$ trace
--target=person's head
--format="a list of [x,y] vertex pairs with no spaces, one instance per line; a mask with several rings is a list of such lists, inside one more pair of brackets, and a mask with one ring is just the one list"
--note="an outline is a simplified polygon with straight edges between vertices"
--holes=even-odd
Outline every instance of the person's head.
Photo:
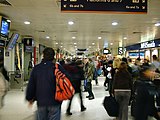
[[135,61],[135,65],[140,66],[140,64],[141,64],[139,60],[136,59]]
[[150,61],[148,59],[144,59],[144,63],[148,63]]
[[90,63],[93,62],[93,61],[90,57],[89,60]]
[[128,58],[128,62],[131,63],[132,63],[132,59],[130,58]]
[[122,61],[119,66],[119,69],[120,71],[127,70],[128,66],[127,68],[127,63],[123,61]]
[[108,66],[113,66],[113,61],[111,60],[108,61]]
[[72,62],[70,58],[67,58],[65,61],[66,64],[70,64]]
[[83,65],[83,64],[82,60],[79,59],[78,58],[75,62],[76,65],[80,67],[84,66]]
[[121,62],[119,58],[115,58],[113,61],[113,68],[119,68],[120,62]]
[[153,57],[153,60],[157,60],[157,56],[155,55],[151,56]]
[[84,64],[88,63],[89,59],[88,58],[84,58]]
[[46,61],[53,61],[54,60],[55,52],[52,48],[48,47],[46,47],[43,52],[43,60]]
[[128,62],[127,58],[123,57],[122,60],[124,63],[125,61],[127,65],[128,63]]
[[151,66],[143,66],[142,68],[141,66],[140,73],[140,78],[153,78],[155,75],[155,73]]

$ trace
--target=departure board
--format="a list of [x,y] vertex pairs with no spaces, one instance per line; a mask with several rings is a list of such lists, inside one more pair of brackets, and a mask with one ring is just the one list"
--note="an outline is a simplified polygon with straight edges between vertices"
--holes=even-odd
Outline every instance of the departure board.
[[89,12],[97,12],[120,13],[133,13],[146,14],[147,12],[147,0],[61,0],[61,11],[64,12],[84,12],[82,13]]

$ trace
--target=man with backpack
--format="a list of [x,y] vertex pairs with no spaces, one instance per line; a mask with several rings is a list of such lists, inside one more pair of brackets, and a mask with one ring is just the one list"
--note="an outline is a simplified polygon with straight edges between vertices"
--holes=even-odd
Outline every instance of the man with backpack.
[[[56,86],[56,78],[54,73],[55,69],[55,65],[53,62],[55,54],[54,50],[51,48],[48,47],[44,49],[43,54],[43,58],[42,62],[34,67],[31,73],[31,74],[27,88],[26,93],[26,99],[29,103],[30,107],[32,105],[34,101],[37,101],[37,119],[40,120],[60,120],[61,112],[61,104],[62,102],[55,100]],[[64,69],[59,65],[59,70],[65,73]]]

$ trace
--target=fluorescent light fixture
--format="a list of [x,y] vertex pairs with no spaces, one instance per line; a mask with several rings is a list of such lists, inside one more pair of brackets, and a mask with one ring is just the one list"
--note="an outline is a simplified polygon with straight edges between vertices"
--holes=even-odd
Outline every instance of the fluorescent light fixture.
[[59,46],[62,48],[64,46]]
[[98,37],[98,39],[102,39],[102,37]]
[[122,38],[125,39],[127,39],[127,37]]
[[11,22],[11,20],[7,19],[7,22]]
[[47,36],[46,35],[46,39],[49,39],[51,37]]
[[92,43],[92,45],[95,45],[95,43]]
[[110,43],[110,45],[113,45],[113,43]]
[[75,35],[74,37],[73,35],[72,39],[76,39]]
[[68,23],[69,25],[73,25],[75,23],[73,21],[69,21]]
[[112,22],[113,27],[114,26],[118,25],[118,22]]
[[25,21],[24,24],[29,25],[31,23],[29,21]]
[[75,46],[77,43],[74,43]]
[[77,46],[74,47],[77,48]]
[[160,23],[156,23],[155,26],[160,26]]
[[58,44],[57,42],[56,44]]

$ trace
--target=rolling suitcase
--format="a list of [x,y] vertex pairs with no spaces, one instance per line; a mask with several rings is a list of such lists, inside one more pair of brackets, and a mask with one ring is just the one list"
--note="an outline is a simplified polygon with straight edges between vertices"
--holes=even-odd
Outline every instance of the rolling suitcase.
[[104,98],[103,105],[109,116],[113,117],[117,117],[118,115],[119,110],[119,106],[115,98],[116,97],[111,96],[107,96]]

